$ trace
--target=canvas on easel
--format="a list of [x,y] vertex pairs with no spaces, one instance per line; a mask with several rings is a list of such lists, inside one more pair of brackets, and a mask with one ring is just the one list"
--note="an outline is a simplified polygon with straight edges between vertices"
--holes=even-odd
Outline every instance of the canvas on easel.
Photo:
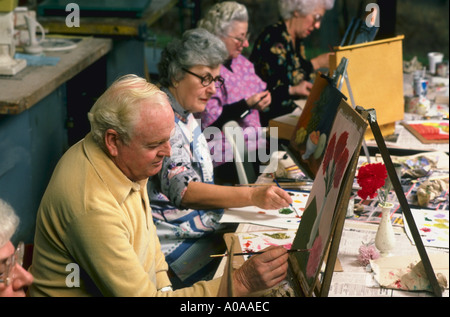
[[[395,133],[395,122],[403,120],[404,114],[403,71],[402,44],[403,34],[392,38],[372,41],[355,45],[339,46],[333,48],[334,54],[330,54],[330,63],[329,72],[333,73],[336,69],[344,57],[350,61],[348,65],[347,72],[351,80],[351,92],[356,103],[360,105],[369,105],[378,110],[378,120],[383,135],[389,135]],[[345,96],[350,97],[350,92],[347,83],[343,84],[342,91]],[[369,127],[365,136],[366,140],[373,139],[373,136]]]
[[330,136],[330,132],[337,109],[341,101],[345,97],[333,84],[332,80],[323,74],[319,74],[316,78],[313,86],[304,108],[300,116],[293,134],[290,141],[288,152],[300,169],[310,178],[314,179],[324,155],[324,150]]
[[295,253],[290,254],[290,265],[300,285],[302,294],[306,296],[313,296],[322,264],[327,256],[326,271],[327,279],[319,289],[319,296],[326,296],[331,278],[330,269],[332,273],[337,256],[337,253],[346,212],[350,196],[360,150],[367,124],[366,120],[342,99],[336,113],[323,159],[317,171],[309,198],[293,243],[292,248],[298,248],[309,249],[309,252]]

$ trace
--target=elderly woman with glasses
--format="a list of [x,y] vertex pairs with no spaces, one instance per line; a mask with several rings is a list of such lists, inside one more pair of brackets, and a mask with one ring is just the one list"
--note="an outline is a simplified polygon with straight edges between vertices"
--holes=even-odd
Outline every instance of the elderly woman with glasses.
[[[266,141],[261,132],[259,112],[269,106],[272,101],[270,92],[266,90],[266,84],[256,73],[253,65],[242,53],[243,49],[249,46],[248,37],[248,13],[245,6],[234,1],[223,1],[212,6],[203,19],[199,21],[198,26],[206,29],[221,39],[227,48],[228,54],[226,60],[220,69],[220,74],[225,80],[225,84],[207,103],[205,111],[200,113],[201,124],[203,129],[212,126],[222,129],[223,125],[229,121],[234,120],[244,129],[245,142],[249,152],[256,151],[259,147],[265,150]],[[222,132],[216,132],[208,141],[210,149],[214,149],[213,162],[216,167],[216,171],[224,181],[233,181],[224,177],[230,174],[230,166],[234,172],[232,160],[233,151],[230,144],[219,134]]]
[[32,284],[33,280],[33,276],[22,267],[24,248],[23,242],[20,242],[16,250],[12,244],[11,239],[16,230],[19,223],[19,219],[10,205],[4,201],[0,199],[0,297],[25,297],[25,288]]
[[312,85],[312,75],[317,69],[329,66],[329,53],[322,54],[310,60],[305,59],[303,40],[311,34],[315,29],[319,29],[325,12],[333,7],[335,0],[277,0],[281,19],[273,25],[266,27],[256,40],[250,59],[254,63],[257,74],[268,83],[268,88],[272,91],[272,104],[267,112],[261,113],[261,125],[266,126],[270,119],[292,112],[296,107],[294,100],[308,96]]
[[213,165],[206,140],[193,114],[204,111],[206,104],[223,84],[223,79],[220,75],[220,66],[228,55],[225,45],[221,40],[204,29],[200,28],[185,32],[180,40],[170,42],[163,51],[158,65],[161,88],[168,96],[175,115],[175,131],[170,140],[172,151],[171,156],[164,159],[161,171],[150,179],[148,189],[153,216],[161,246],[172,273],[171,279],[175,288],[187,286],[198,280],[207,279],[214,274],[218,264],[210,259],[211,254],[224,252],[223,233],[234,228],[227,228],[219,222],[225,208],[255,205],[265,209],[277,209],[288,205],[292,200],[289,195],[278,187],[260,188],[222,186],[214,184]]

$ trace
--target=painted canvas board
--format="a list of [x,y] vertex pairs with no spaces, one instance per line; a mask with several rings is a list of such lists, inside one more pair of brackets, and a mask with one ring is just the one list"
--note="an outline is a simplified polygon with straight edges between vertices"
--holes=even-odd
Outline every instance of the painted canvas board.
[[335,115],[341,101],[345,96],[332,84],[332,80],[324,75],[320,74],[316,78],[312,89],[297,123],[296,127],[290,141],[289,150],[293,154],[300,169],[312,179],[314,179],[324,155],[325,151],[325,147],[330,137],[330,133]]
[[448,120],[437,121],[431,120],[421,121],[420,120],[416,121],[402,122],[402,125],[418,139],[419,139],[421,143],[427,144],[438,143],[449,143],[449,124]]
[[[335,225],[336,215],[346,211],[353,178],[346,174],[348,166],[356,166],[359,152],[367,124],[365,120],[350,106],[342,100],[337,112],[330,134],[330,139],[325,149],[325,154],[317,173],[292,248],[310,249],[309,252],[291,254],[295,259],[294,263],[296,267],[294,270],[298,277],[303,291],[307,296],[311,296],[329,245]],[[344,189],[347,194],[346,198],[341,194]],[[347,199],[347,204],[343,203],[343,199]],[[341,236],[334,231],[334,235]],[[351,168],[353,174],[355,169]]]

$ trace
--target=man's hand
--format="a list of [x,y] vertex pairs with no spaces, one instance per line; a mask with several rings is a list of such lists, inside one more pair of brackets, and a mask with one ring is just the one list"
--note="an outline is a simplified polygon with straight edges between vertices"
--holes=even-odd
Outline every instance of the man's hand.
[[234,296],[246,296],[255,292],[271,288],[281,282],[287,276],[288,260],[288,254],[286,248],[279,246],[272,246],[263,250],[265,253],[252,256],[237,270],[233,273],[233,280]]

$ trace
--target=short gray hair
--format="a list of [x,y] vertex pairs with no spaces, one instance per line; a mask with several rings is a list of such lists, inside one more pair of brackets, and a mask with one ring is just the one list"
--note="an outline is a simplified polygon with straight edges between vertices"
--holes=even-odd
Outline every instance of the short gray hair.
[[11,205],[4,201],[5,200],[0,199],[0,248],[4,246],[7,242],[11,240],[11,238],[15,232],[19,224],[19,219]]
[[223,2],[219,2],[212,6],[204,17],[204,18],[199,21],[198,26],[206,29],[215,35],[220,37],[224,37],[228,35],[232,26],[233,22],[237,21],[240,22],[248,22],[249,19],[248,14],[246,7],[242,4],[238,3],[234,1],[225,1]]
[[291,18],[295,11],[297,11],[302,15],[307,15],[313,12],[319,8],[324,8],[325,10],[329,10],[333,8],[334,4],[334,0],[278,0],[278,4],[279,12],[282,18],[286,20]]
[[106,152],[105,138],[105,134],[108,129],[112,129],[117,132],[125,144],[129,143],[133,135],[135,125],[139,117],[141,102],[150,98],[157,104],[169,103],[167,95],[156,86],[150,83],[145,79],[133,74],[129,74],[121,77],[114,82],[98,99],[93,106],[88,114],[88,118],[91,125],[91,133],[95,142]]
[[160,61],[158,65],[159,75],[159,80],[162,86],[167,87],[173,86],[173,82],[182,80],[185,75],[182,68],[188,69],[194,66],[199,65],[205,66],[213,68],[220,66],[224,62],[228,56],[228,52],[223,41],[203,28],[198,28],[185,31],[181,39],[176,39],[169,43],[162,52]]

